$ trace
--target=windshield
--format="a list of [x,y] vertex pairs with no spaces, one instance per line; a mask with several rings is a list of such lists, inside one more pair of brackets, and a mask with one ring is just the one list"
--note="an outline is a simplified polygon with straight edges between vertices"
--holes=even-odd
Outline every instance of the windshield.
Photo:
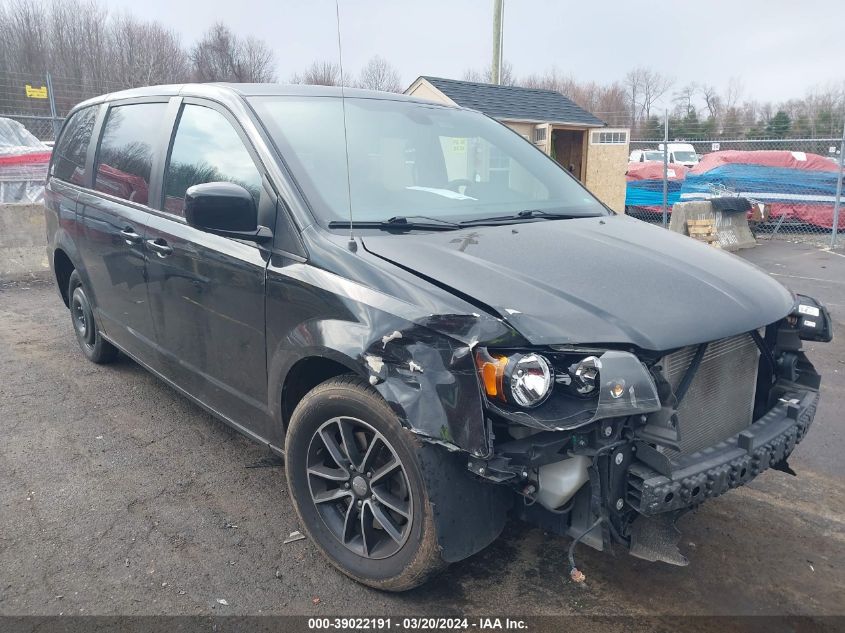
[[676,162],[684,163],[685,162],[698,162],[697,156],[694,152],[686,151],[674,151],[673,154]]
[[645,154],[645,161],[663,161],[663,151],[646,151]]
[[[526,210],[553,212],[576,216],[607,215],[605,208],[572,177],[515,133],[481,114],[433,105],[387,100],[346,98],[351,205],[354,221],[384,221],[397,216],[418,216],[459,221],[513,214]],[[272,97],[249,98],[321,223],[349,220],[350,206],[347,184],[342,103],[337,97]]]

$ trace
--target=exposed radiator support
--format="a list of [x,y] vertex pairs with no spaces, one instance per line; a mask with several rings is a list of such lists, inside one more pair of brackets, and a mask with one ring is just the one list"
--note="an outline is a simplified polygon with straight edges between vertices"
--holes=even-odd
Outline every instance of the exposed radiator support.
[[[681,454],[688,454],[715,444],[738,433],[752,423],[759,355],[759,350],[752,336],[747,334],[712,342],[707,346],[695,375],[678,410]],[[700,346],[689,346],[666,356],[662,361],[664,375],[674,390],[678,388],[688,368],[695,358]],[[666,450],[669,455],[678,455],[676,451]]]

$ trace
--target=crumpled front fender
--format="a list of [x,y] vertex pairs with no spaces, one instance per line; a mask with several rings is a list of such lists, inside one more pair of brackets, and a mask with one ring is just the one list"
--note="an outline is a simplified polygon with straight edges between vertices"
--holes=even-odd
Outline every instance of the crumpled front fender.
[[267,297],[269,368],[271,384],[283,385],[287,373],[296,361],[309,356],[325,357],[340,363],[366,378],[382,396],[409,430],[428,438],[482,457],[490,453],[490,435],[484,415],[484,404],[475,368],[472,351],[477,344],[522,342],[517,334],[500,319],[468,310],[466,314],[431,314],[414,305],[327,271],[303,264],[293,264],[279,269],[280,274],[268,275]]

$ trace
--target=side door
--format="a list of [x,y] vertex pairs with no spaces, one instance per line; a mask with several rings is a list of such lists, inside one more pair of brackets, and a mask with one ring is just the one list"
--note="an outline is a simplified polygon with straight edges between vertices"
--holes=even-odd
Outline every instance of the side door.
[[150,204],[160,186],[153,175],[160,171],[161,158],[160,143],[166,136],[167,99],[159,100],[126,103],[120,102],[109,105],[98,125],[100,138],[95,151],[92,187],[79,193],[78,207],[83,233],[81,251],[99,324],[108,339],[144,363],[151,360],[151,328],[146,290],[144,236],[150,216]]
[[265,271],[270,252],[253,243],[213,235],[187,225],[183,212],[185,192],[192,185],[223,180],[240,184],[254,195],[262,223],[274,228],[276,200],[251,144],[230,113],[217,104],[186,97],[180,107],[164,167],[161,210],[150,219],[145,241],[147,253],[148,298],[158,354],[157,365],[167,378],[234,422],[258,432],[268,420],[264,301]]

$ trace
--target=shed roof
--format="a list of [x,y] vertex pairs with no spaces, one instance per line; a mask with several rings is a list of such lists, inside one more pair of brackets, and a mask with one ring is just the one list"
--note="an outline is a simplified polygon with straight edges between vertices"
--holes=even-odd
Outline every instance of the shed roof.
[[460,106],[478,110],[496,119],[544,122],[590,126],[605,126],[606,123],[558,92],[548,90],[462,81],[428,76],[423,76],[419,79],[424,79]]

